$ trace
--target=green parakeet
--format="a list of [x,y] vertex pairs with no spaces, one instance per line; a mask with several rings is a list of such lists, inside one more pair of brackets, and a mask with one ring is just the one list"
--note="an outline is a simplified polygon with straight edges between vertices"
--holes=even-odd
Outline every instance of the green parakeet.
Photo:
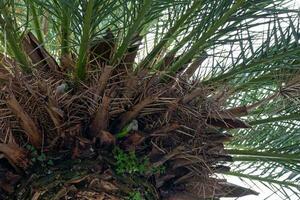
[[133,130],[133,131],[137,131],[138,129],[138,121],[136,120],[134,120],[131,122],[122,129],[116,136],[118,138],[122,138],[126,136],[127,136],[128,133]]

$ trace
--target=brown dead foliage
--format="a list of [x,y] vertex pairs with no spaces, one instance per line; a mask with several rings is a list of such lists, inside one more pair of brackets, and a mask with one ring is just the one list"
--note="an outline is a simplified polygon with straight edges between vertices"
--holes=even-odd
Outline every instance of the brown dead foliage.
[[[6,138],[11,133],[16,139],[16,143],[22,146],[28,143],[44,151],[63,155],[61,159],[88,159],[97,161],[104,156],[101,152],[105,151],[112,157],[100,162],[106,163],[106,168],[111,168],[113,163],[112,146],[117,145],[125,151],[134,151],[138,157],[148,156],[152,167],[165,167],[165,174],[147,172],[141,178],[140,183],[150,184],[157,198],[178,200],[220,197],[229,194],[233,196],[241,196],[252,192],[237,186],[233,186],[211,177],[216,172],[227,170],[226,166],[219,166],[221,161],[232,162],[231,157],[225,152],[223,143],[232,137],[218,128],[230,129],[235,128],[249,128],[248,124],[237,118],[241,109],[232,109],[226,111],[237,117],[230,117],[224,114],[214,114],[222,111],[220,105],[212,103],[208,96],[211,92],[211,88],[206,88],[198,84],[192,85],[185,79],[178,78],[165,82],[161,81],[160,74],[154,74],[142,69],[134,74],[126,68],[131,68],[135,59],[141,38],[137,36],[121,62],[116,66],[108,66],[109,60],[114,49],[114,37],[109,30],[105,37],[96,42],[91,48],[90,64],[87,81],[74,85],[68,75],[60,72],[65,66],[57,66],[56,62],[38,42],[31,32],[24,36],[23,48],[33,64],[40,66],[31,75],[20,73],[13,59],[2,57],[5,61],[0,64],[0,78],[7,80],[1,85],[0,102],[1,117],[0,122],[0,151],[11,164],[18,167],[27,167],[29,158],[24,150],[17,145],[13,146],[8,143]],[[112,179],[107,179],[92,177],[89,187],[78,189],[78,182],[70,182],[62,188],[55,190],[59,197],[71,195],[77,199],[119,199],[117,194],[121,191],[128,193],[128,188],[119,184],[118,177],[111,173]],[[126,136],[117,140],[115,136],[134,120],[139,124],[135,129],[129,130]],[[196,60],[187,72],[188,77],[201,64],[201,60]],[[55,178],[49,191],[64,181]],[[61,65],[71,65],[74,61],[71,57]],[[173,61],[176,57],[165,59],[165,65]],[[76,181],[83,182],[88,179],[83,176]],[[2,65],[9,66],[12,73],[8,72]],[[36,198],[44,194],[36,191]],[[88,174],[95,170],[90,166]],[[98,174],[103,175],[103,171],[99,170]]]

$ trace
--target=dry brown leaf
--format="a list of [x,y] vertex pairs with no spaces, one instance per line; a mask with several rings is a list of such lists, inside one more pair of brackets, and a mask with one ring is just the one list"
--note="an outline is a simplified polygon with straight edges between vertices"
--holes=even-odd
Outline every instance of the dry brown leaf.
[[94,180],[90,182],[89,188],[90,188],[96,191],[113,192],[119,191],[118,190],[119,188],[113,183],[111,181],[107,181],[100,179],[102,180],[96,179],[94,179]]
[[68,71],[74,69],[75,69],[76,64],[74,60],[73,60],[71,55],[62,55],[60,59],[61,63],[61,67],[64,71]]
[[199,198],[197,196],[183,192],[176,192],[171,195],[165,198],[162,199],[164,200],[199,200]]
[[7,99],[6,102],[7,105],[10,109],[16,116],[19,120],[22,127],[25,131],[25,132],[28,137],[30,142],[34,147],[39,148],[41,147],[42,141],[42,135],[40,131],[31,118],[23,109],[13,94],[11,93]]
[[98,135],[97,137],[100,139],[100,143],[103,145],[110,145],[115,144],[116,140],[115,136],[110,133],[111,132],[105,131],[101,131]]
[[106,32],[106,35],[102,38],[94,42],[94,45],[90,48],[91,50],[90,55],[91,53],[91,60],[93,65],[98,65],[102,63],[108,63],[115,48],[115,38],[111,30],[109,28]]
[[220,118],[222,119],[214,118],[208,118],[206,122],[210,125],[222,128],[232,129],[243,128],[251,128],[251,126],[247,123],[237,118]]
[[105,198],[105,193],[101,192],[101,193],[89,191],[80,191],[78,192],[77,192],[75,197],[76,197],[77,200],[104,200]]
[[14,187],[19,180],[20,180],[21,176],[13,173],[9,171],[4,174],[0,174],[0,188],[7,192],[8,193],[13,193],[14,191]]
[[23,168],[27,168],[29,163],[26,150],[14,144],[8,144],[0,143],[0,152],[2,152],[3,153],[5,157],[13,166],[17,166]]
[[139,133],[137,131],[129,133],[129,135],[125,140],[123,143],[124,146],[126,150],[134,150],[138,145],[142,143],[145,138]]
[[108,181],[100,180],[100,187],[106,191],[109,192],[117,191],[118,190],[118,186],[117,188],[116,185]]
[[143,109],[148,105],[154,102],[157,98],[157,96],[150,96],[148,97],[147,97],[135,105],[128,111],[121,115],[119,119],[114,123],[116,127],[115,132],[118,132],[123,128],[130,122],[134,119],[136,118],[136,117],[141,111]]
[[102,103],[100,107],[99,107],[93,120],[91,124],[90,125],[90,135],[92,136],[96,136],[99,134],[101,134],[101,130],[105,130],[106,131],[108,127],[109,111],[110,102],[110,98],[104,95],[102,99]]
[[45,192],[41,191],[36,191],[33,196],[32,199],[33,200],[39,200],[40,196]]

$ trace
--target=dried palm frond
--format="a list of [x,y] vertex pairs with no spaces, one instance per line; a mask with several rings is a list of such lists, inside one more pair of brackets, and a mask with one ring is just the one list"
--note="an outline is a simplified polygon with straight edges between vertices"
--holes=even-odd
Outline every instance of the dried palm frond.
[[[166,174],[162,175],[156,174],[155,178],[160,183],[155,186],[158,193],[165,194],[174,190],[178,187],[189,192],[189,185],[199,176],[199,181],[203,178],[209,180],[218,162],[231,160],[224,150],[222,143],[231,138],[221,133],[208,131],[209,125],[226,128],[242,128],[249,127],[244,122],[237,120],[211,118],[207,115],[212,112],[206,101],[208,92],[204,86],[196,86],[190,87],[185,79],[175,81],[172,79],[168,82],[159,82],[161,74],[150,74],[141,79],[131,79],[132,74],[125,71],[121,72],[119,66],[113,68],[105,64],[98,66],[99,61],[90,64],[91,70],[88,74],[89,80],[73,86],[68,83],[68,76],[58,72],[59,67],[50,67],[46,70],[42,65],[31,75],[26,75],[18,71],[9,77],[9,81],[2,87],[1,102],[5,102],[1,106],[2,111],[7,110],[0,120],[1,124],[11,124],[11,131],[13,135],[20,131],[25,133],[17,141],[22,147],[28,142],[38,149],[45,149],[49,152],[69,151],[73,159],[86,156],[93,157],[94,153],[88,152],[90,147],[97,149],[99,144],[102,148],[109,150],[111,145],[118,144],[126,150],[135,150],[137,155],[149,155],[152,167],[156,168],[162,165],[166,167]],[[22,150],[3,143],[1,151],[12,164],[24,167],[28,165],[26,154]],[[122,137],[116,136],[134,120],[136,121],[136,133],[129,129]],[[34,62],[41,63],[46,59],[38,53]],[[183,183],[183,178],[192,172],[198,175],[190,179],[186,177]],[[139,87],[134,93],[128,93],[133,85]],[[213,189],[215,184],[207,184],[206,187]],[[145,176],[151,177],[155,174],[150,173]],[[128,84],[128,80],[132,80],[132,86]],[[168,185],[171,180],[174,184]],[[32,38],[32,33],[27,36]],[[172,84],[172,90],[168,89]],[[50,56],[49,60],[53,60]]]

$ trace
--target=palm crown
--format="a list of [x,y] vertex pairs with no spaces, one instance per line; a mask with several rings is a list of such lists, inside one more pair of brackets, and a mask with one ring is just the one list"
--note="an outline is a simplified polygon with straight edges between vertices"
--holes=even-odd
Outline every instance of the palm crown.
[[[30,174],[36,167],[26,152],[31,154],[53,156],[54,168],[61,165],[61,159],[73,158],[71,166],[79,165],[76,158],[83,160],[99,157],[107,163],[103,168],[112,169],[116,164],[119,171],[130,173],[135,181],[150,180],[141,187],[117,177],[113,185],[121,192],[112,191],[112,182],[106,183],[110,188],[100,188],[108,195],[125,194],[130,196],[133,192],[121,187],[124,182],[137,190],[146,198],[184,199],[217,198],[224,196],[241,196],[255,192],[217,179],[214,174],[218,173],[246,178],[262,182],[275,191],[279,190],[282,196],[287,198],[291,194],[299,198],[300,163],[299,110],[300,77],[299,72],[299,12],[292,9],[292,2],[284,0],[137,0],[83,0],[6,0],[0,2],[1,56],[0,68],[1,89],[0,150],[11,166],[0,164],[0,169],[8,170],[13,166],[15,172],[25,171]],[[147,155],[151,167],[164,167],[166,172],[162,174],[147,170],[122,171],[118,167],[122,166],[121,157],[138,163],[133,155],[125,157],[133,149],[139,159]],[[91,182],[95,177],[83,178],[89,169],[82,167],[75,176],[83,179],[74,180],[63,176],[64,170],[57,172],[63,177],[61,181],[76,184],[82,181]],[[62,191],[55,185],[39,196],[47,198],[55,191]],[[38,172],[39,176],[36,180],[40,184],[50,184],[40,180],[42,172]],[[21,181],[17,191],[21,194],[25,183]],[[97,167],[99,163],[88,163],[91,169]],[[120,148],[111,155],[112,146]],[[52,166],[45,165],[46,169],[55,171]],[[6,176],[1,183],[11,182]],[[69,152],[67,156],[57,156],[63,152]],[[82,191],[73,196],[80,199]],[[9,194],[11,189],[0,187]],[[136,125],[134,129],[128,129],[132,123]],[[91,185],[94,191],[100,186]],[[29,198],[30,194],[25,193],[23,198]],[[102,183],[107,180],[96,177]],[[66,195],[71,191],[69,186]]]

